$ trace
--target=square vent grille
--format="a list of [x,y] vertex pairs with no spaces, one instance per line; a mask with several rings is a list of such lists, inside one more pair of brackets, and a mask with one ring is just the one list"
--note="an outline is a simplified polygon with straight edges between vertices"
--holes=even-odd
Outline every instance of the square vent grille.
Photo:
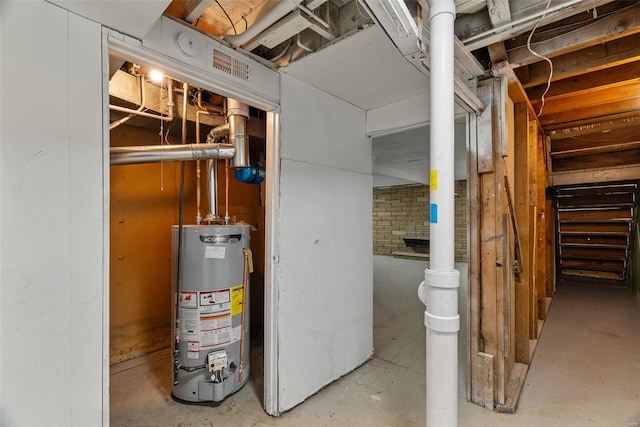
[[216,69],[240,79],[248,81],[251,73],[250,65],[245,62],[222,52],[214,48],[213,51],[213,57],[212,66]]

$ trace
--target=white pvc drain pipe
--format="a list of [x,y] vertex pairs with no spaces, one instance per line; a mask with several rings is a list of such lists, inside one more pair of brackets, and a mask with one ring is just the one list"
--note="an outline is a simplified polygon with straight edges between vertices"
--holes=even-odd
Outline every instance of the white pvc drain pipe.
[[454,233],[455,216],[454,199],[454,34],[455,5],[454,0],[430,0],[430,93],[431,112],[430,129],[430,266],[425,272],[425,280],[419,286],[419,298],[425,304],[426,348],[426,420],[429,427],[457,427],[458,393],[458,333],[460,325],[458,305],[459,272],[455,270]]

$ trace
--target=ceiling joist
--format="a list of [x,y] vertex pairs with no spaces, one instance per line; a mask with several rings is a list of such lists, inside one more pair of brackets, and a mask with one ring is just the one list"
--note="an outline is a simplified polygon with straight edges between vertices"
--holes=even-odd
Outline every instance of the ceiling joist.
[[[634,34],[640,33],[640,5],[636,5],[597,20],[593,23],[582,26],[574,30],[555,37],[532,44],[531,47],[537,54],[551,58],[564,54],[574,52],[589,47]],[[525,45],[508,51],[508,58],[511,65],[515,68],[541,61],[540,57],[534,55]]]

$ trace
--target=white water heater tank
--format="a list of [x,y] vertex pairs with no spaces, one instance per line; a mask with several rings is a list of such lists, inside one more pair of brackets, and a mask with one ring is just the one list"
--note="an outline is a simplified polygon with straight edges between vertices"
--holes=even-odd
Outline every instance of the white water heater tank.
[[[182,227],[181,251],[178,255],[179,226],[172,226],[173,248],[173,267],[174,311],[173,380],[172,393],[176,398],[190,402],[217,402],[241,388],[247,381],[249,373],[249,273],[251,258],[249,247],[250,225],[188,225]],[[176,279],[179,267],[179,284]]]

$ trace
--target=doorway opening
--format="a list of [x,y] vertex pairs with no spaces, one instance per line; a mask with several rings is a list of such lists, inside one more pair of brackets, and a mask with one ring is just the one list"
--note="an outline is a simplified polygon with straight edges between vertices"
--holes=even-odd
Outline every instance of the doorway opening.
[[[265,278],[270,272],[265,255],[272,233],[268,232],[271,181],[263,179],[271,171],[273,135],[268,136],[268,128],[273,129],[277,114],[247,105],[215,91],[216,84],[205,87],[171,74],[171,67],[157,67],[147,63],[128,59],[116,51],[109,51],[109,136],[112,165],[105,180],[105,191],[110,200],[109,221],[105,224],[110,236],[109,301],[109,362],[112,381],[109,398],[111,408],[129,404],[132,397],[128,392],[127,371],[144,363],[153,389],[148,394],[176,395],[175,372],[202,373],[213,390],[219,384],[238,383],[231,387],[224,386],[224,393],[195,391],[193,401],[214,404],[248,383],[264,408],[263,347],[265,308]],[[225,249],[231,254],[233,245],[242,243],[240,278],[229,276],[234,285],[207,285],[193,292],[198,302],[207,294],[220,296],[219,311],[208,313],[199,302],[195,317],[186,314],[175,284],[186,282],[175,273],[181,269],[178,232],[171,229],[196,230],[208,227],[218,231],[229,227],[247,230],[241,242],[202,241],[205,261],[225,263],[231,256],[223,256]],[[223,368],[213,370],[190,364],[189,358],[205,360],[211,352],[227,357]],[[236,159],[234,154],[244,150],[244,159]],[[124,381],[114,381],[114,374],[123,377]],[[200,147],[218,145],[214,151]]]

